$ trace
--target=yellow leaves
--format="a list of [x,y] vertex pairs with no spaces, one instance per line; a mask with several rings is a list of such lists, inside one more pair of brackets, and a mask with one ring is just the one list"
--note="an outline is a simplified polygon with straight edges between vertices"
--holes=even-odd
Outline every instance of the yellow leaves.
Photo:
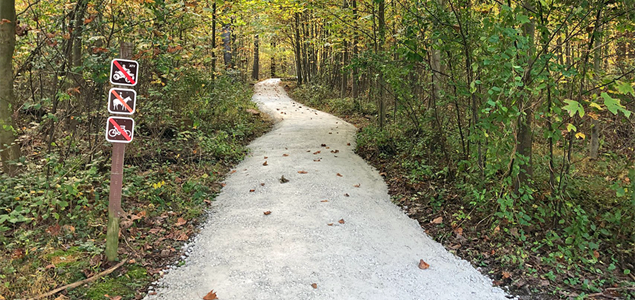
[[600,111],[604,110],[603,109],[599,104],[592,102],[588,105],[591,107],[598,109]]
[[580,132],[579,132],[578,133],[577,132],[575,136],[577,139],[581,139],[584,140],[586,137],[584,133]]
[[158,189],[165,185],[165,181],[160,181],[162,182],[158,182],[154,184],[152,184],[152,186],[154,189]]

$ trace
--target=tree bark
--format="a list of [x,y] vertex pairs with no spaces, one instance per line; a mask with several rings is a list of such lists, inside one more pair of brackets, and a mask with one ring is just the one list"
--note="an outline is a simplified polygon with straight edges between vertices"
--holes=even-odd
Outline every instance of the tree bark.
[[299,28],[300,24],[300,14],[296,12],[295,15],[295,49],[296,71],[297,80],[298,84],[303,84],[302,67],[302,63],[301,44],[300,46],[301,41]]
[[16,160],[20,157],[20,149],[17,140],[17,136],[16,127],[11,113],[14,109],[13,105],[15,102],[13,90],[13,72],[12,63],[13,53],[15,49],[15,29],[16,23],[15,0],[0,0],[0,159],[2,163],[4,172],[11,176],[15,175],[17,171],[17,167],[12,162]]
[[221,36],[223,41],[223,47],[224,51],[223,52],[224,56],[223,56],[226,69],[230,69],[233,67],[232,54],[233,54],[232,49],[232,42],[231,23],[228,23],[223,26],[223,32]]
[[259,36],[260,35],[256,34],[254,40],[254,53],[253,64],[252,75],[252,79],[257,81],[259,78],[259,71],[260,73],[259,64]]
[[[602,45],[602,29],[601,24],[596,30],[596,34],[594,54],[594,75],[596,82],[600,83],[600,76],[602,60],[602,47],[599,46]],[[594,159],[598,159],[599,143],[599,123],[596,118],[592,118],[591,131],[590,145],[589,154],[590,158]]]
[[217,21],[216,16],[217,5],[215,1],[214,2],[212,6],[212,54],[211,52],[212,58],[212,65],[211,76],[212,80],[216,79],[215,78],[216,64],[216,25]]
[[271,57],[271,78],[276,78],[276,61],[275,57],[276,47],[276,42],[272,40],[271,45],[272,52]]

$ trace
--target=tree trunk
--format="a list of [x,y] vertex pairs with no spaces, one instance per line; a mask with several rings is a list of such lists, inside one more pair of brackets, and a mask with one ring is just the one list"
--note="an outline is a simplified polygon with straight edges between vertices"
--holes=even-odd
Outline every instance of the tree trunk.
[[[594,54],[594,75],[596,82],[600,83],[600,76],[602,59],[602,47],[599,46],[602,45],[602,29],[601,24],[596,30],[596,34]],[[596,118],[592,118],[590,147],[589,152],[590,158],[594,159],[598,159],[599,141],[599,123]]]
[[[354,27],[353,25],[354,30],[353,37],[353,42],[352,56],[354,60],[357,57],[358,53],[358,27],[357,23],[358,21],[357,0],[352,0],[353,21]],[[352,86],[351,95],[354,101],[357,108],[360,108],[361,106],[358,99],[359,91],[358,69],[355,65],[352,70]]]
[[[531,106],[531,95],[527,94],[526,97],[530,99],[524,101],[518,100],[520,114],[518,118],[517,145],[517,155],[524,157],[527,161],[520,163],[520,172],[517,179],[514,184],[514,189],[517,193],[521,187],[529,185],[533,173],[532,162],[533,131],[531,127],[533,119],[533,110]],[[535,19],[530,20],[532,21],[523,25],[523,35],[528,38],[528,45],[529,49],[527,57],[528,65],[534,59],[535,49],[534,37],[535,33]],[[533,10],[534,6],[533,0],[527,0],[524,4],[528,10]],[[527,74],[523,82],[529,82]],[[526,71],[530,74],[530,70]]]
[[16,139],[17,137],[16,127],[11,113],[14,109],[13,105],[15,101],[13,91],[13,75],[12,60],[15,47],[15,31],[16,19],[15,4],[14,0],[0,0],[0,41],[0,159],[2,163],[4,173],[11,175],[15,175],[17,171],[17,167],[10,162],[17,160],[20,156],[20,149]]
[[300,24],[300,14],[296,12],[295,15],[295,49],[296,69],[296,73],[298,85],[303,83],[302,69],[301,44],[300,46],[301,41],[299,28]]
[[212,65],[211,76],[212,80],[216,79],[215,78],[216,64],[216,25],[217,21],[216,16],[216,12],[217,6],[215,0],[212,6],[212,51],[211,56],[212,54]]
[[271,45],[272,52],[271,57],[271,78],[276,78],[276,62],[275,58],[276,46],[276,42],[272,40]]
[[[378,70],[380,74],[378,79],[379,109],[379,123],[381,129],[383,129],[385,125],[386,109],[385,93],[384,86],[383,70]],[[378,23],[379,43],[378,52],[383,52],[385,40],[386,25],[385,22],[385,0],[379,0],[378,13]]]
[[224,56],[223,56],[226,69],[230,69],[233,67],[232,56],[232,40],[231,27],[231,23],[228,23],[223,26],[223,32],[221,36],[223,41],[224,50],[223,52]]
[[257,81],[259,78],[259,71],[260,73],[259,64],[259,35],[257,34],[255,35],[254,44],[254,53],[253,64],[252,75],[252,79]]

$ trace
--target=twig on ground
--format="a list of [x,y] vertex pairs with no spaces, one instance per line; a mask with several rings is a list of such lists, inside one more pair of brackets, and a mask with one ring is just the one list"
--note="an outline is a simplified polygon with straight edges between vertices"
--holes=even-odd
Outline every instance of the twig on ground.
[[54,295],[59,292],[67,289],[71,289],[79,286],[93,281],[101,277],[109,274],[125,264],[127,260],[124,259],[116,265],[104,271],[84,280],[78,281],[74,283],[63,286],[43,294],[30,299],[28,300],[34,300],[43,298]]

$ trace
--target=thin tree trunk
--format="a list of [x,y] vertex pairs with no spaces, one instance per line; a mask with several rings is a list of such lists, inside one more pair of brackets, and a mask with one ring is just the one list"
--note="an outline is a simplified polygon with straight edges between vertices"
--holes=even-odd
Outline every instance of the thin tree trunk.
[[295,15],[295,50],[296,68],[296,72],[297,80],[298,84],[303,84],[302,62],[301,45],[300,46],[301,41],[299,28],[300,24],[300,14],[296,12]]
[[271,74],[270,72],[271,78],[276,78],[276,61],[275,57],[276,47],[276,42],[272,40],[271,45],[272,52],[271,57]]
[[[600,76],[602,60],[602,47],[599,46],[602,44],[602,28],[600,22],[600,26],[596,30],[596,36],[594,54],[594,75],[596,82],[600,82]],[[589,152],[590,158],[594,159],[598,159],[599,141],[599,123],[596,118],[592,118],[591,131],[590,147]]]
[[259,64],[259,35],[257,34],[255,35],[254,44],[254,55],[253,64],[252,75],[252,79],[257,81],[259,78],[259,71],[260,73]]
[[17,137],[16,127],[13,119],[11,113],[15,109],[13,105],[15,102],[13,90],[13,75],[12,60],[15,47],[15,29],[16,19],[15,4],[14,0],[0,0],[0,33],[0,159],[2,163],[4,173],[11,175],[15,175],[17,171],[17,167],[10,162],[17,160],[20,156],[20,149],[16,139]]
[[233,53],[232,48],[232,42],[231,23],[228,23],[223,26],[223,32],[221,36],[223,41],[224,51],[224,61],[226,69],[231,69],[233,66],[232,57]]
[[216,63],[217,58],[216,57],[216,25],[217,21],[216,14],[217,6],[215,0],[212,6],[212,64],[211,77],[213,81],[215,79]]

